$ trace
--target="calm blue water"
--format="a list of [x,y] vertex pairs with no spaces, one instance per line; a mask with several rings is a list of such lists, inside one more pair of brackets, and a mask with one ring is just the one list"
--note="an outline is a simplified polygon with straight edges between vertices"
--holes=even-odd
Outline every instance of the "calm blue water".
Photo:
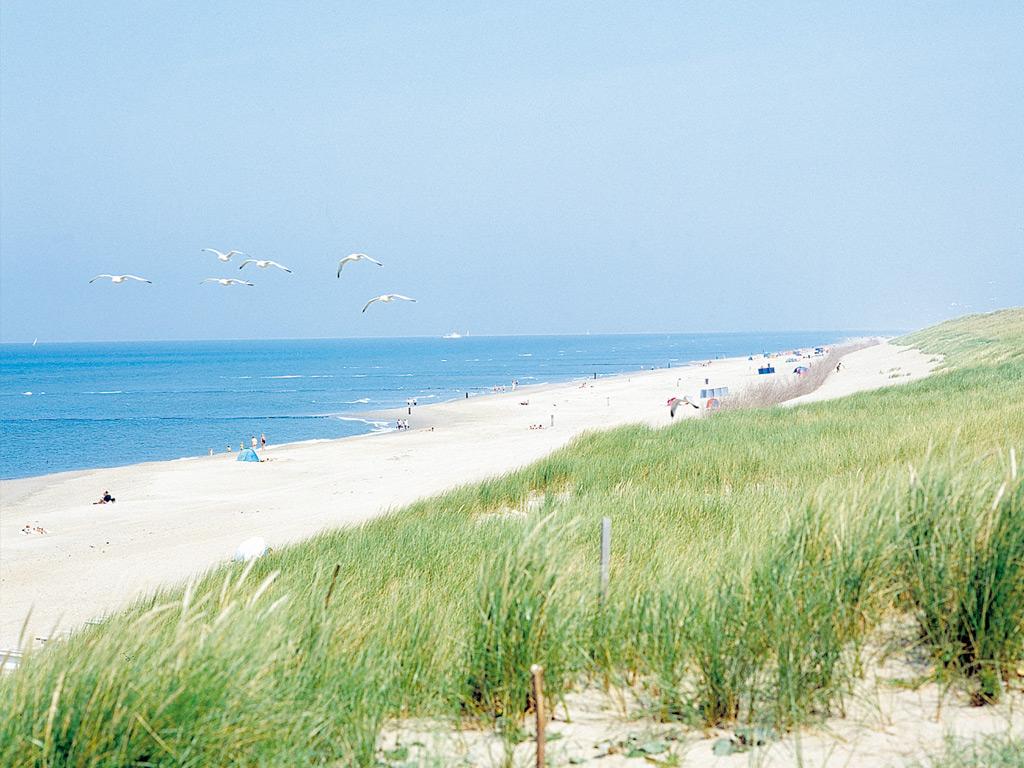
[[403,405],[407,398],[416,397],[420,405],[489,391],[494,385],[508,385],[514,377],[523,385],[685,363],[689,361],[830,343],[857,334],[855,330],[765,334],[565,336],[318,340],[0,345],[0,477],[7,479],[75,469],[121,465],[219,452],[265,432],[270,443],[355,435],[374,430],[375,424],[358,418],[360,413]]

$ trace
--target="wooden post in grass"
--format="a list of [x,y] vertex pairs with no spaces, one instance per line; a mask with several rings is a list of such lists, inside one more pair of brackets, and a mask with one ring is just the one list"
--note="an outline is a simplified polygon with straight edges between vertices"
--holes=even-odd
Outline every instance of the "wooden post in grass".
[[600,563],[600,596],[602,601],[606,598],[609,580],[610,562],[611,532],[611,521],[609,517],[603,517],[601,524]]
[[544,705],[543,684],[543,666],[534,663],[530,669],[536,719],[536,768],[545,768],[545,738],[546,716]]
[[328,608],[335,586],[340,569],[340,564],[336,564],[334,567],[328,591],[325,597],[324,606],[325,611]]

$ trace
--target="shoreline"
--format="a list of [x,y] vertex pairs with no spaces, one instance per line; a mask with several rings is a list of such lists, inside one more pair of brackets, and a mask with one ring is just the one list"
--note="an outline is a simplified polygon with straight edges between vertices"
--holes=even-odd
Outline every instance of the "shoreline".
[[[761,379],[750,369],[757,363],[744,357],[715,360],[709,364],[655,369],[568,382],[526,385],[510,391],[416,406],[408,417],[404,408],[377,413],[411,419],[412,429],[272,445],[260,452],[268,461],[257,463],[236,462],[236,453],[67,472],[0,482],[0,648],[14,647],[26,615],[33,609],[28,637],[47,636],[119,608],[159,588],[181,582],[230,558],[239,542],[258,535],[275,548],[308,538],[322,530],[361,523],[423,498],[524,466],[567,444],[583,433],[637,423],[655,427],[671,425],[665,398],[696,393],[707,377],[713,386],[730,386],[735,393]],[[815,396],[816,400],[917,379],[931,372],[928,356],[885,343],[849,354],[842,374],[830,377]],[[897,382],[880,374],[893,365],[905,366],[909,374]],[[118,502],[97,507],[91,503],[108,487]],[[45,535],[24,535],[19,530],[27,523],[43,527]],[[698,412],[685,408],[675,418],[692,418]]]
[[[493,387],[518,379],[525,385],[558,384],[590,377],[595,371],[604,377],[712,359],[744,357],[753,352],[804,348],[863,336],[861,331],[834,331],[718,334],[637,334],[647,342],[591,344],[585,337],[551,337],[558,340],[541,347],[516,335],[510,345],[490,348],[442,341],[417,352],[405,368],[370,359],[367,369],[351,378],[348,363],[340,364],[320,348],[303,351],[308,363],[293,370],[284,358],[265,370],[253,370],[245,355],[228,370],[213,370],[206,356],[184,357],[184,365],[206,383],[195,382],[201,392],[212,386],[199,411],[172,387],[168,405],[151,402],[152,381],[133,388],[122,364],[111,375],[120,376],[109,387],[93,380],[87,387],[61,386],[48,378],[18,373],[25,365],[15,364],[4,422],[9,428],[0,482],[57,474],[206,457],[211,448],[218,453],[265,431],[278,445],[367,434],[380,427],[368,422],[374,411],[397,412],[408,395],[421,397],[421,403],[442,402],[490,394]],[[340,383],[322,384],[308,381],[294,389],[276,390],[281,383],[243,382],[244,391],[226,397],[254,399],[249,405],[224,409],[225,392],[231,391],[235,379],[308,378],[339,379]],[[98,426],[109,418],[133,417],[136,405],[140,409],[138,423],[114,423],[115,430]],[[90,397],[76,405],[79,395],[120,395],[111,402]],[[45,403],[18,396],[34,394],[44,396]],[[52,450],[53,446],[73,447],[78,450]],[[540,354],[539,368],[529,352]],[[343,345],[335,351],[342,354],[349,348]]]
[[[93,467],[78,468],[21,477],[0,478],[0,485],[53,478],[85,473],[199,460],[228,456],[237,456],[237,451],[228,452],[220,451],[214,453],[212,457],[207,454],[201,454]],[[321,418],[360,422],[370,424],[391,421],[404,416],[405,408],[399,407],[370,411],[357,411],[317,415]],[[394,431],[394,429],[371,429],[366,432],[338,437],[313,437],[273,444],[269,447],[290,447],[318,443],[353,440]],[[512,389],[501,391],[470,392],[469,398],[454,396],[449,399],[432,401],[414,407],[418,409],[425,409],[482,398],[488,398],[503,394],[510,394]],[[683,370],[689,367],[700,365],[699,361],[690,361],[674,367],[641,369],[598,375],[597,382],[623,376],[635,376],[660,370]],[[574,376],[570,378],[537,383],[519,385],[515,392],[519,393],[529,390],[556,387],[583,381],[592,381],[589,377]],[[739,360],[739,357],[719,357],[711,361]]]

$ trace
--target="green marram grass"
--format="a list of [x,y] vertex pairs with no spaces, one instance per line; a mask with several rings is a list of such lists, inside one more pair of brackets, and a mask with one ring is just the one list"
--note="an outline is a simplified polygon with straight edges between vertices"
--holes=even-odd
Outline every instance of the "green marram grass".
[[[971,342],[971,318],[919,333],[916,344],[946,356],[947,370],[919,382],[824,403],[723,413],[657,430],[635,426],[590,435],[521,470],[432,498],[358,527],[327,533],[244,565],[227,563],[185,586],[165,590],[56,647],[28,655],[21,670],[0,680],[0,764],[14,766],[216,766],[373,765],[381,725],[391,718],[428,716],[499,730],[515,740],[530,702],[526,680],[531,662],[546,666],[547,695],[555,700],[580,684],[630,686],[652,717],[701,725],[740,722],[784,728],[840,713],[863,664],[863,644],[894,615],[915,621],[939,671],[963,682],[981,703],[997,700],[1022,657],[1024,488],[1010,449],[1020,458],[1024,441],[1024,365],[1012,341],[1024,337],[1024,313],[1013,311],[976,319],[986,345]],[[614,521],[610,589],[598,594],[598,536],[603,516]]]
[[1005,362],[1024,363],[1024,308],[1009,308],[985,314],[965,316],[933,326],[897,339],[897,343],[915,346],[927,351],[947,355],[947,364],[959,367],[978,364],[990,365]]
[[973,742],[963,742],[950,738],[942,751],[923,761],[915,763],[911,768],[1024,768],[1024,740],[1011,734],[990,736]]

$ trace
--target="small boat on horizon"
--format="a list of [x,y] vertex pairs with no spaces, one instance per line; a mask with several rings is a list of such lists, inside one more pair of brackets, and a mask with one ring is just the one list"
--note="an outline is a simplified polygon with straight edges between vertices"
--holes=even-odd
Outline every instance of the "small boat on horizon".
[[443,339],[459,339],[463,338],[463,334],[455,331],[449,333],[442,336]]

